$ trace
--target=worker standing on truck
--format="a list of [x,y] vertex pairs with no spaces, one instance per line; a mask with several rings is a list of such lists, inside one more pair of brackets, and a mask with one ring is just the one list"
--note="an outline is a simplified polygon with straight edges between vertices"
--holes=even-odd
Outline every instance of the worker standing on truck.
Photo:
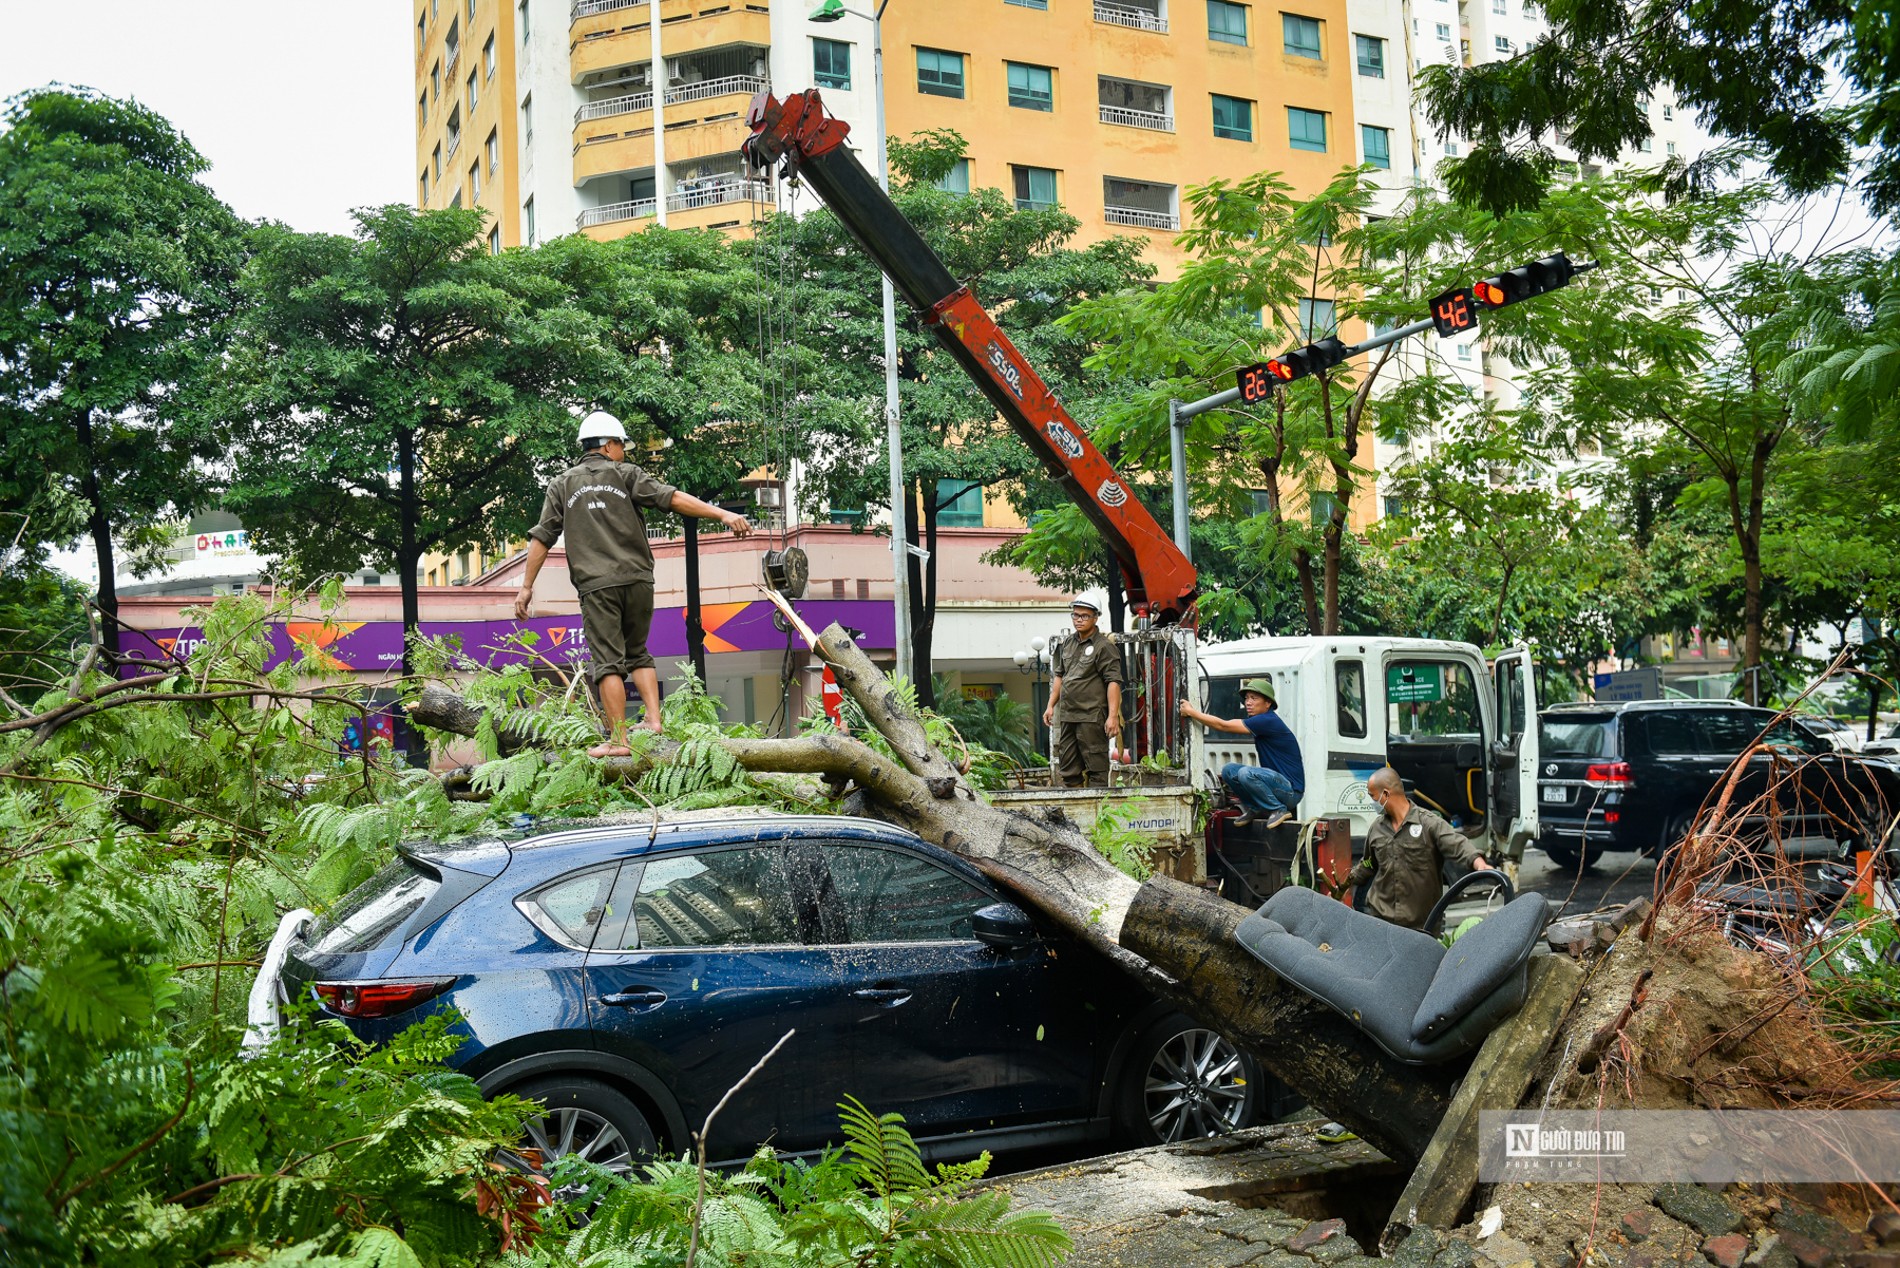
[[626,678],[631,675],[644,709],[644,726],[657,734],[661,729],[658,675],[646,645],[654,609],[654,561],[641,508],[718,520],[739,537],[749,536],[753,529],[747,517],[708,504],[625,462],[627,432],[617,416],[598,410],[587,415],[579,427],[580,462],[555,478],[547,488],[539,523],[530,532],[523,579],[514,606],[517,620],[527,616],[537,575],[552,545],[565,535],[569,572],[579,597],[592,674],[609,728],[608,741],[587,750],[594,757],[626,756]]
[[1050,698],[1044,714],[1045,725],[1054,725],[1056,770],[1065,787],[1109,786],[1110,738],[1119,739],[1123,673],[1120,656],[1111,636],[1097,630],[1100,607],[1088,596],[1078,596],[1071,605],[1072,637],[1058,641],[1052,652],[1054,674]]
[[1365,857],[1354,867],[1343,884],[1350,889],[1371,880],[1365,908],[1379,919],[1420,930],[1443,893],[1443,865],[1453,861],[1468,870],[1494,870],[1468,839],[1437,814],[1409,800],[1399,774],[1388,765],[1374,772],[1367,780],[1367,792],[1382,812],[1368,831]]
[[1247,734],[1253,739],[1259,763],[1256,767],[1230,762],[1221,770],[1221,779],[1243,807],[1235,822],[1243,826],[1264,815],[1266,828],[1277,827],[1295,813],[1304,790],[1305,768],[1298,742],[1289,727],[1277,715],[1277,704],[1270,679],[1262,677],[1244,681],[1239,692],[1245,716],[1238,719],[1221,719],[1198,709],[1183,699],[1178,709],[1181,715],[1211,729],[1234,734]]

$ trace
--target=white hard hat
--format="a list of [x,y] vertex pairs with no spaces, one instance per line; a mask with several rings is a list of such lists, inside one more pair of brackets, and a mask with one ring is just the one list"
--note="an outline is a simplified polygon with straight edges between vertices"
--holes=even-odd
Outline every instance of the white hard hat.
[[595,410],[584,417],[581,421],[578,438],[579,443],[584,445],[591,440],[615,439],[624,442],[627,438],[627,433],[621,421],[615,416],[605,411]]
[[1107,595],[1104,589],[1097,588],[1076,595],[1072,601],[1071,607],[1087,607],[1099,614],[1106,609]]

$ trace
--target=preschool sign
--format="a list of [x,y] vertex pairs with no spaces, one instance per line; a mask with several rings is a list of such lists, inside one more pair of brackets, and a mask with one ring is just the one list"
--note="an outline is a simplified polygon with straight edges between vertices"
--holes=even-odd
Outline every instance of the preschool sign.
[[[420,632],[425,638],[444,640],[456,649],[467,668],[504,666],[536,658],[567,665],[589,659],[579,615],[510,620],[470,621],[421,621]],[[291,620],[272,624],[268,630],[273,650],[267,669],[296,657],[331,670],[362,673],[400,672],[403,644],[400,621]],[[763,601],[706,605],[701,614],[708,653],[756,651],[784,652],[788,634],[775,623],[772,604]],[[797,603],[802,617],[817,630],[835,622],[863,635],[857,641],[868,650],[889,650],[893,644],[893,611],[887,602],[834,600]],[[149,661],[184,660],[205,643],[203,632],[197,626],[126,632],[122,652]],[[656,611],[648,648],[656,658],[683,659],[688,655],[683,608]],[[526,631],[536,636],[529,647],[518,636]],[[150,672],[134,663],[125,673]]]

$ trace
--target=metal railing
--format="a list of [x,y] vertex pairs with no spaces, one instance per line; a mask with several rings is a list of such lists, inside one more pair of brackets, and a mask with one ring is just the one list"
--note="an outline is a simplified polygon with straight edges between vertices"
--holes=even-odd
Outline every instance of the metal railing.
[[653,92],[649,89],[644,91],[586,103],[577,109],[575,119],[577,125],[584,121],[653,109]]
[[645,4],[648,0],[575,0],[571,8],[571,23],[584,17]]
[[1171,132],[1175,131],[1173,115],[1108,105],[1101,105],[1098,110],[1101,123],[1158,131]]
[[657,207],[657,198],[648,198],[621,202],[585,209],[577,216],[577,227],[582,228],[621,221],[637,219],[654,215]]
[[666,203],[670,211],[689,210],[732,203],[757,201],[772,202],[775,197],[775,182],[760,180],[723,181],[694,188],[683,188],[669,195]]
[[769,88],[769,79],[753,75],[729,75],[713,79],[676,86],[669,86],[665,95],[665,102],[670,105],[700,100],[713,97],[732,94],[751,95]]
[[1169,29],[1167,20],[1154,11],[1138,7],[1111,3],[1106,0],[1094,0],[1094,18],[1096,22],[1155,32],[1166,33]]
[[1172,212],[1159,212],[1148,210],[1110,206],[1105,208],[1105,221],[1110,224],[1168,230],[1179,230],[1179,215]]
[[459,149],[463,133],[459,132],[451,134],[448,138],[444,156],[445,161],[453,159]]

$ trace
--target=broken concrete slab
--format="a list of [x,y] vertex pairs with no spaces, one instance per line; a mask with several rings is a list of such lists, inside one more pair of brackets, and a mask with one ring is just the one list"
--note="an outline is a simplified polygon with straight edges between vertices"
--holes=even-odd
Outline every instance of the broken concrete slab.
[[1741,1214],[1719,1196],[1697,1185],[1678,1183],[1657,1186],[1655,1204],[1672,1217],[1693,1226],[1706,1236],[1713,1237],[1732,1233],[1744,1223]]

